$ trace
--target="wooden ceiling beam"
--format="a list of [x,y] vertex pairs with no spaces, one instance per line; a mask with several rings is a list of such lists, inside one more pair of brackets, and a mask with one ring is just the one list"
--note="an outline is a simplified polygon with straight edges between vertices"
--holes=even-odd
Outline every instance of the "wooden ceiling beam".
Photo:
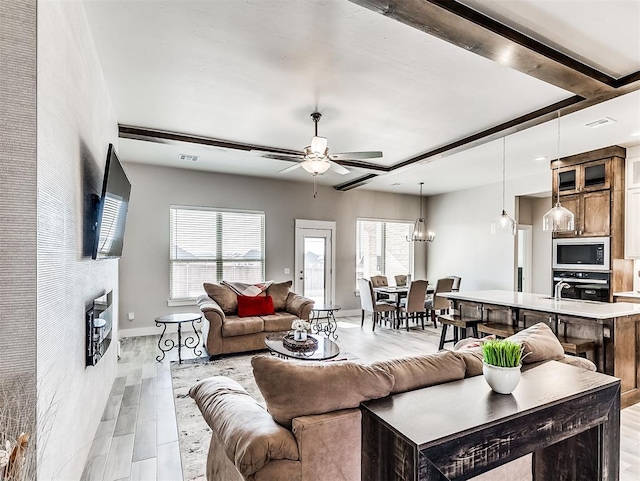
[[[168,131],[118,124],[118,134],[120,138],[165,144],[183,144],[196,145],[207,148],[217,148],[237,150],[246,152],[257,151],[273,154],[285,154],[298,156],[298,158],[293,157],[289,158],[285,155],[279,156],[277,160],[287,161],[297,163],[301,161],[300,157],[301,151],[244,143]],[[390,171],[390,167],[356,160],[340,160],[338,161],[333,161],[343,166],[357,168],[372,171],[385,173]]]
[[511,68],[585,98],[596,97],[615,89],[616,79],[601,72],[537,41],[464,5],[450,0],[349,0],[357,4],[443,40],[502,65]]

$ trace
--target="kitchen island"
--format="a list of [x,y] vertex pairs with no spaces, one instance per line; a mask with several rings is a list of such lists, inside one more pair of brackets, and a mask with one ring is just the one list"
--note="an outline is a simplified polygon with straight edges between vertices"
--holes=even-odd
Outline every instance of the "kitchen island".
[[568,353],[576,353],[576,346],[589,346],[589,356],[596,364],[600,372],[621,378],[621,406],[625,407],[640,401],[640,304],[622,302],[606,303],[568,299],[555,300],[551,297],[541,294],[496,290],[453,292],[437,294],[451,300],[462,318],[481,319],[480,331],[507,335],[540,322],[547,324],[559,338]]

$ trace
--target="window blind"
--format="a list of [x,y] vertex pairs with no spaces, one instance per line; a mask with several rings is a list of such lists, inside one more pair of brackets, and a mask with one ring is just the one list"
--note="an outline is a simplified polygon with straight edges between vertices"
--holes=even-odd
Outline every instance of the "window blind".
[[413,223],[404,221],[386,221],[367,219],[357,219],[356,224],[356,279],[362,277],[369,278],[375,275],[383,275],[388,277],[392,285],[394,275],[413,274],[413,242],[407,242],[407,237],[411,235],[413,228]]
[[172,300],[181,299],[192,299],[203,293],[203,282],[219,282],[223,280],[245,282],[259,282],[264,280],[265,224],[265,217],[263,212],[245,212],[189,207],[180,207],[172,206],[170,210],[170,296]]

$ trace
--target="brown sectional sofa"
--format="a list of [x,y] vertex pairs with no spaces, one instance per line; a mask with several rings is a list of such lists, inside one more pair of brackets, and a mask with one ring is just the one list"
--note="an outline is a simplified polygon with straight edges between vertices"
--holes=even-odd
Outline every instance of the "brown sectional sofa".
[[[213,431],[207,461],[207,480],[298,481],[358,481],[361,474],[361,413],[358,407],[361,402],[482,374],[481,349],[477,348],[462,351],[443,351],[433,354],[382,361],[367,365],[352,361],[317,363],[279,359],[271,356],[255,356],[252,361],[256,382],[265,399],[268,411],[232,379],[220,376],[205,379],[192,386],[190,393]],[[565,356],[561,345],[547,326],[541,323],[511,337],[523,343],[529,364],[522,369],[550,360],[557,360],[595,371],[595,365],[586,359]],[[478,481],[531,480],[531,456],[525,456],[473,479]],[[424,416],[429,416],[429,408],[425,406]]]
[[237,295],[224,285],[204,283],[206,293],[198,297],[197,304],[203,314],[203,320],[202,333],[204,341],[204,346],[210,356],[265,349],[264,338],[272,332],[287,331],[291,329],[292,320],[303,319],[308,320],[314,301],[289,291],[292,282],[274,283],[267,289],[266,294],[272,296],[275,310],[275,314],[246,317],[237,317]]

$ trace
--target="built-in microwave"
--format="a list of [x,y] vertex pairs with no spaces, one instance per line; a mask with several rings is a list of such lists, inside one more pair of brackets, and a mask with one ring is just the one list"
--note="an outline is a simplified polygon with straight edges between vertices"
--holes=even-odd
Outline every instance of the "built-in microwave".
[[610,271],[610,237],[585,237],[583,238],[563,238],[553,239],[553,269],[585,270],[596,271]]

